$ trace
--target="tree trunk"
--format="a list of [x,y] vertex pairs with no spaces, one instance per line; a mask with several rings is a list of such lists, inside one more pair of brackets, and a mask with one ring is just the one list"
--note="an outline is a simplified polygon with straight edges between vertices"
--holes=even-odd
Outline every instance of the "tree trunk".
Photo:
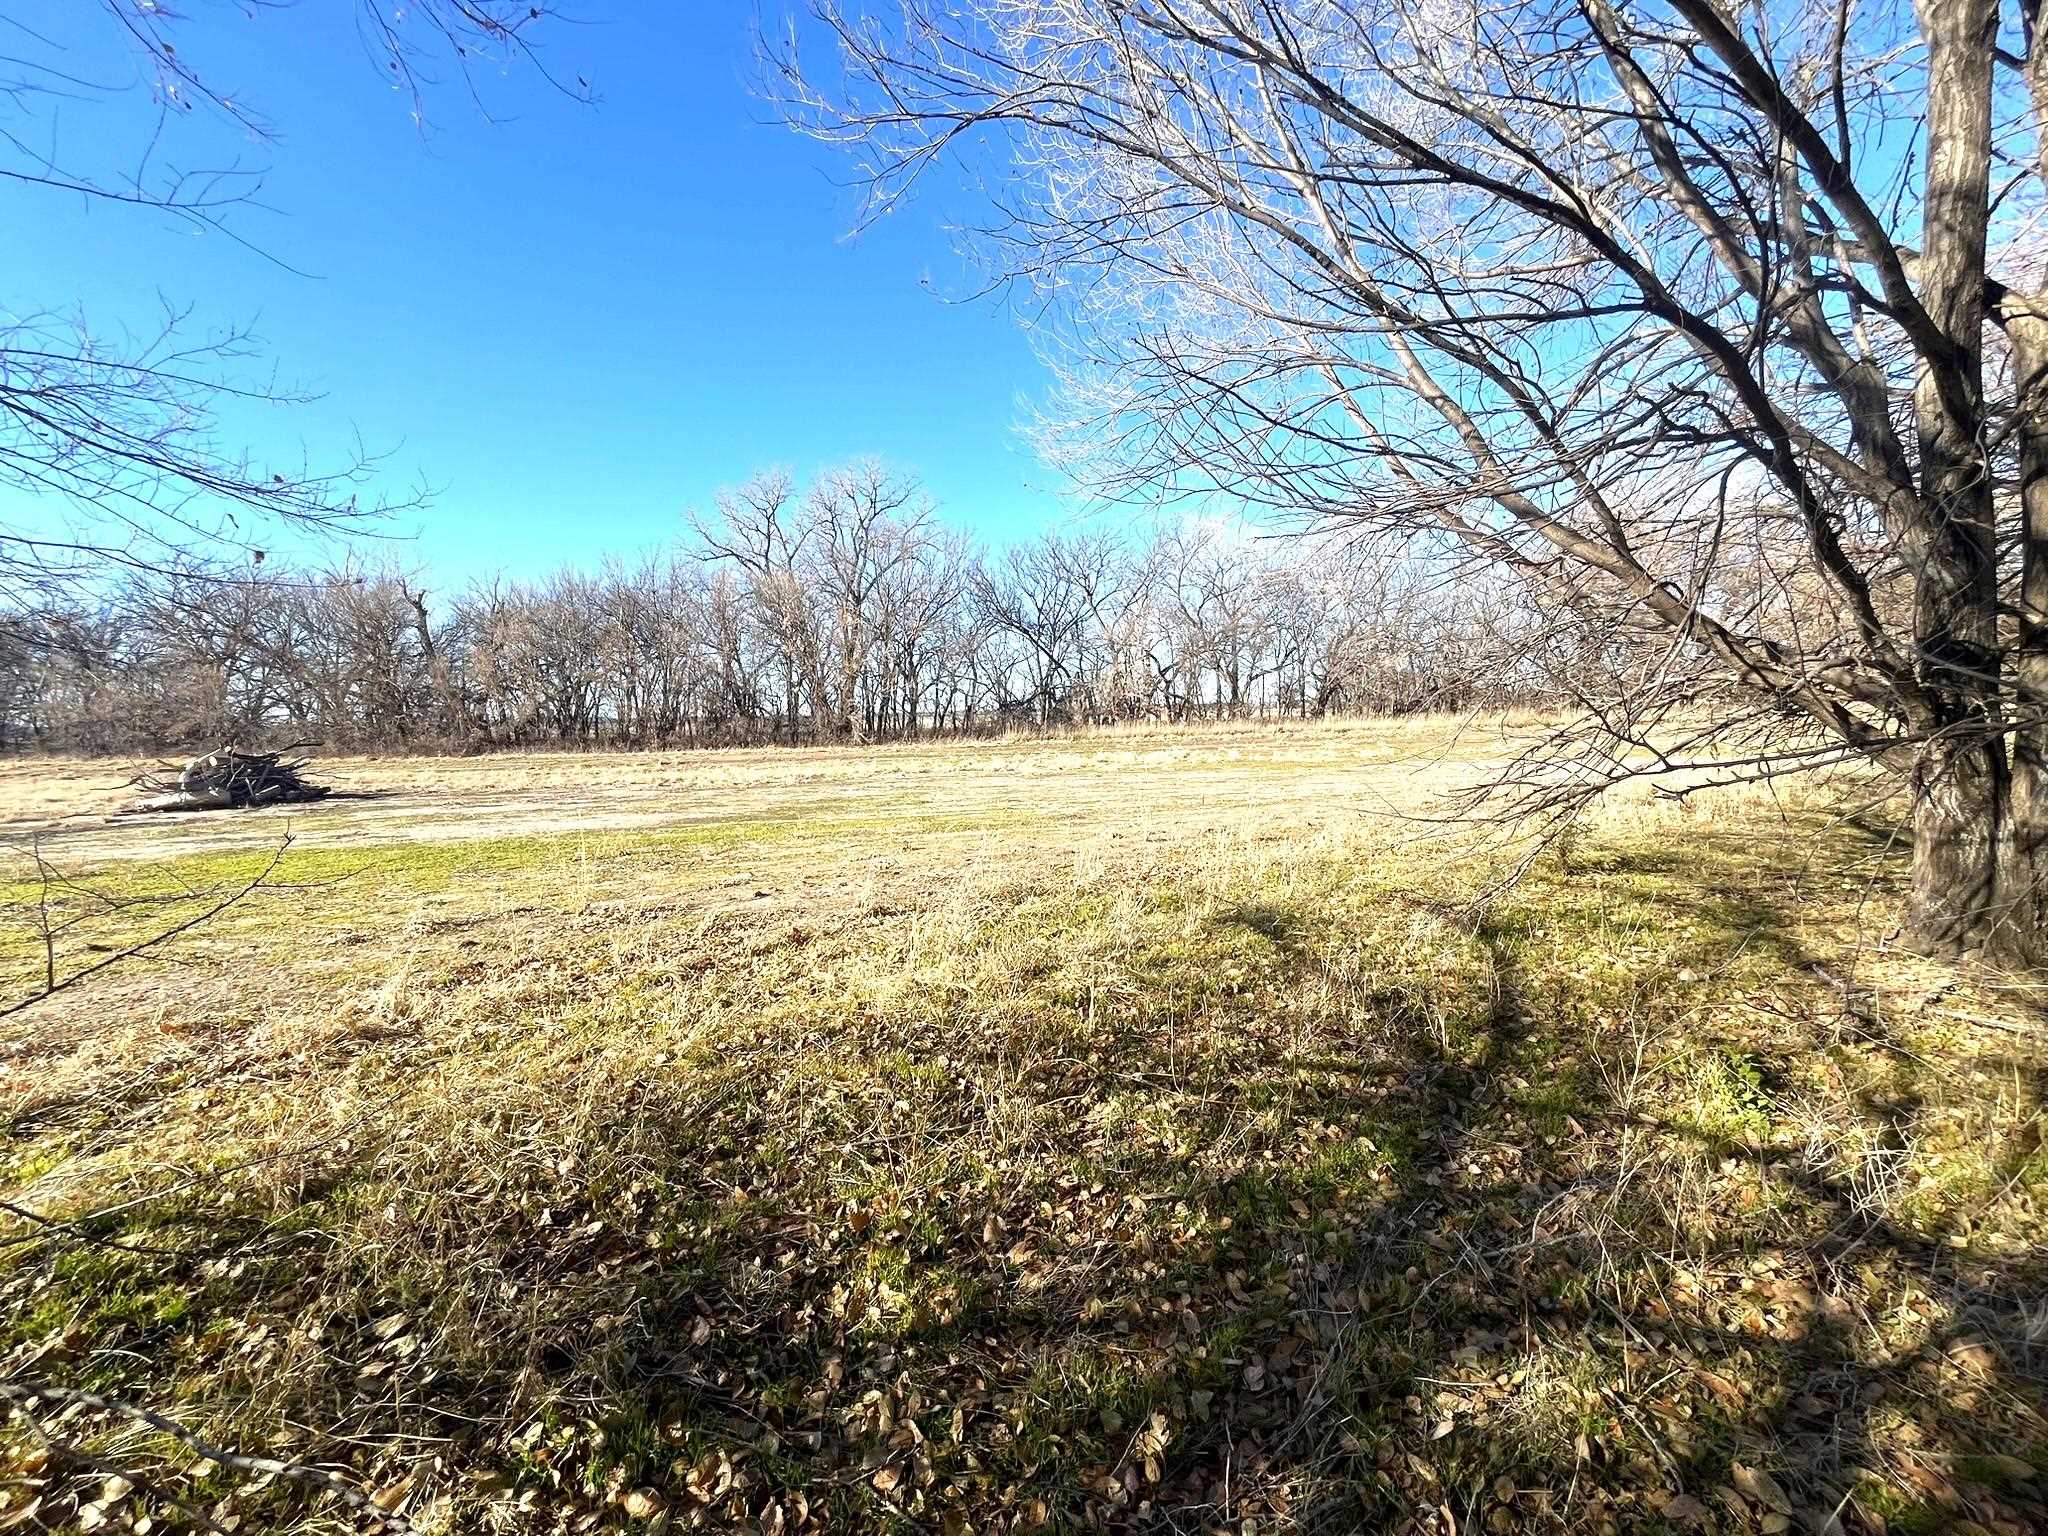
[[2037,774],[2013,774],[2002,738],[1992,737],[1929,749],[1915,773],[1911,880],[1905,925],[1908,942],[1925,954],[1979,958],[2027,967],[2048,965],[2048,881],[2044,881],[2043,849],[2048,849],[2048,803]]
[[[2013,662],[2014,704],[2012,755],[2014,845],[2018,862],[2036,872],[2026,909],[2038,931],[2043,922],[2042,874],[2048,874],[2048,296],[2008,293],[1999,313],[2013,353],[2016,384],[2020,510],[2021,578]],[[2048,40],[2041,35],[2033,8],[2028,6],[2029,42],[2028,76],[2040,123],[2048,120]],[[2034,962],[2048,965],[2048,942],[2036,941]],[[2048,141],[2039,147],[2044,169],[2048,169]]]
[[1921,0],[1919,9],[1928,49],[1928,134],[1923,247],[1918,280],[1927,318],[1945,346],[1926,360],[1913,393],[1920,451],[1921,500],[1928,515],[1900,541],[1914,576],[1914,626],[1921,726],[1929,741],[1914,772],[1914,853],[1906,932],[1923,948],[2038,965],[2048,945],[2040,917],[2038,776],[2027,770],[2019,797],[2009,751],[1999,630],[1998,552],[1991,478],[1985,462],[1982,341],[1990,176],[1992,47],[1998,22],[1994,0]]

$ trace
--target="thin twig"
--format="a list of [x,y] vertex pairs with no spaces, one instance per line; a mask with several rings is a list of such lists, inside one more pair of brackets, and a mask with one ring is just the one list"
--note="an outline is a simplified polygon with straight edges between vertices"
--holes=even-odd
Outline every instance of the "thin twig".
[[394,1536],[412,1536],[413,1528],[398,1512],[384,1510],[359,1485],[322,1468],[234,1451],[215,1445],[179,1423],[142,1406],[82,1389],[18,1381],[0,1381],[0,1396],[27,1410],[27,1405],[40,1399],[125,1416],[167,1435],[204,1458],[229,1468],[302,1482],[328,1491],[355,1509],[381,1521]]
[[0,1019],[23,1011],[114,966],[136,957],[216,917],[264,886],[292,844],[292,834],[287,830],[265,868],[244,885],[202,912],[85,967],[60,981],[52,979],[44,991],[0,1008]]

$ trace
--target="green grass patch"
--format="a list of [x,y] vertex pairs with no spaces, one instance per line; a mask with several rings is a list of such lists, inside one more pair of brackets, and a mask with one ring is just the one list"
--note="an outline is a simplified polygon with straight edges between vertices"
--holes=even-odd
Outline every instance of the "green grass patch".
[[[866,853],[905,832],[996,833],[1005,822],[789,819],[648,833],[296,853],[281,875],[308,884],[380,857],[375,899],[420,922],[342,961],[399,977],[386,1004],[303,999],[311,1022],[255,1014],[195,1046],[117,1035],[165,1067],[99,1079],[21,1119],[6,1150],[13,1200],[61,1217],[102,1210],[84,1246],[14,1223],[0,1252],[0,1339],[17,1367],[57,1339],[65,1370],[220,1434],[254,1438],[399,1496],[422,1530],[644,1529],[651,1516],[699,1529],[1393,1529],[1421,1509],[1487,1530],[1702,1528],[1680,1496],[1740,1530],[1774,1512],[1738,1460],[1803,1510],[1841,1504],[1836,1448],[1945,1482],[1926,1498],[1857,1493],[1898,1530],[1934,1506],[1995,1526],[2038,1521],[2039,1393],[2023,1324],[2042,1279],[2038,1062],[2015,1034],[1915,1014],[1905,980],[1859,1014],[1808,965],[1853,942],[1858,882],[1810,875],[1815,847],[1859,857],[1853,835],[1817,822],[1596,834],[1476,911],[1489,868],[1367,846],[1197,843],[1082,857],[938,854],[804,911],[610,922],[594,902],[706,877],[725,855],[767,846]],[[515,884],[542,917],[502,932],[434,927],[432,896]],[[235,1511],[280,1532],[333,1529],[333,1502],[282,1482]],[[122,872],[135,893],[246,880],[253,854]],[[133,1451],[132,1424],[86,1412],[68,1430],[91,1455]],[[278,935],[243,963],[321,984]],[[92,1487],[60,1466],[43,1492],[66,1519]],[[198,1226],[226,1239],[182,1256],[117,1252],[105,1243],[188,1249]],[[167,1479],[234,1503],[245,1496],[170,1467]]]

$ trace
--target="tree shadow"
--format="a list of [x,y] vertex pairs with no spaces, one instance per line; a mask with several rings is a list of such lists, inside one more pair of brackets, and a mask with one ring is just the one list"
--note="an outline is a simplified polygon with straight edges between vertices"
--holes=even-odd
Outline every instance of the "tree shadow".
[[[293,1420],[326,1425],[369,1484],[438,1456],[454,1528],[552,1529],[548,1519],[802,1530],[1897,1530],[1961,1521],[2024,1530],[2048,1518],[2033,1484],[2048,1462],[2041,1346],[2048,1265],[2030,1233],[1983,1227],[2037,1172],[2044,1064],[2016,1047],[1972,1063],[2008,1097],[2006,1124],[1962,1198],[1935,1201],[1889,1183],[1946,1108],[1938,1063],[1905,1022],[1843,988],[1792,983],[1838,965],[1803,948],[1796,893],[1765,881],[1715,889],[1677,853],[1605,862],[1655,914],[1655,951],[1545,949],[1556,916],[1540,901],[1504,903],[1465,938],[1403,891],[1383,896],[1442,947],[1407,965],[1356,966],[1313,897],[1222,901],[1161,951],[1121,957],[1130,984],[975,1001],[916,985],[881,1002],[818,999],[802,1031],[732,1060],[630,1061],[558,1142],[547,1080],[457,1167],[438,1143],[394,1178],[403,1145],[323,1173],[261,1261],[229,1274],[214,1253],[96,1255],[137,1317],[104,1372],[146,1391],[174,1366],[174,1336],[203,1339],[308,1295],[356,1297],[319,1346],[214,1367],[274,1401],[287,1366]],[[364,1215],[369,1190],[397,1186],[415,1206]],[[1612,893],[1574,894],[1551,894],[1626,920]],[[161,1234],[220,1213],[154,1209]],[[1800,1101],[1836,1078],[1827,1127]],[[132,1299],[181,1295],[171,1322]],[[344,1213],[374,1240],[336,1244]],[[1715,990],[1682,979],[1751,968]]]

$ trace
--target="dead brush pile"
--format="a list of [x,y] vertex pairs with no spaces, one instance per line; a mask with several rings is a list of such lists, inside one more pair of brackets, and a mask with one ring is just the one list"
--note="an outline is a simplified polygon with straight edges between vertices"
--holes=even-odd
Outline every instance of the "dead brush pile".
[[125,813],[138,813],[253,808],[269,805],[318,801],[332,793],[328,787],[308,782],[301,776],[311,759],[291,757],[292,753],[317,743],[301,742],[272,753],[250,753],[227,745],[189,762],[173,776],[169,768],[147,771],[130,781],[132,786],[145,791],[144,797],[122,808]]

